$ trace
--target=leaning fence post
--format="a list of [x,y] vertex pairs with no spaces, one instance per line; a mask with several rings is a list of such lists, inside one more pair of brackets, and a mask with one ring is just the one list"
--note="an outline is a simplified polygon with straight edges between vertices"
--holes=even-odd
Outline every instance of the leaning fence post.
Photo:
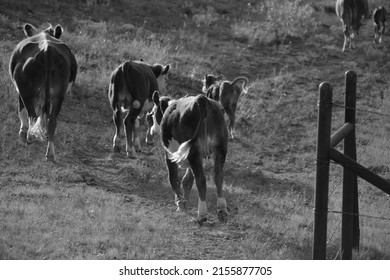
[[313,259],[326,259],[327,224],[328,202],[329,178],[329,152],[330,146],[331,126],[332,104],[333,93],[332,86],[328,83],[320,83],[319,90],[319,101],[318,122],[317,145],[316,168],[315,206],[314,211],[314,227],[313,250]]
[[[352,248],[359,248],[359,227],[358,204],[357,175],[353,172],[344,167],[343,176],[342,221],[341,255],[341,259],[352,259]],[[345,123],[350,123],[353,125],[353,129],[344,140],[344,154],[355,161],[356,161],[356,138],[355,134],[356,96],[356,84],[357,76],[354,71],[347,71],[345,75],[346,92],[345,93]]]

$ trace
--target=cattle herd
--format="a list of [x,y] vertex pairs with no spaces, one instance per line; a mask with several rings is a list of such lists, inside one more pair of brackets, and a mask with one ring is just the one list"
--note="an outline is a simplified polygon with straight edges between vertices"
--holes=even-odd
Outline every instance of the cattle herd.
[[[164,95],[166,91],[166,83],[170,66],[157,64],[152,65],[142,60],[136,61],[126,61],[113,70],[109,83],[108,95],[109,103],[113,111],[113,120],[116,129],[113,141],[113,152],[120,152],[121,129],[124,129],[126,141],[126,153],[129,158],[134,158],[141,147],[137,131],[139,124],[139,116],[145,114],[148,128],[146,139],[146,144],[152,144],[154,135],[160,135],[165,157],[170,183],[175,196],[175,202],[179,211],[185,210],[194,180],[198,190],[198,209],[197,222],[202,223],[207,222],[206,194],[206,180],[203,168],[204,158],[214,157],[214,181],[217,191],[217,213],[220,221],[227,221],[227,206],[222,192],[223,170],[227,152],[228,137],[235,138],[235,114],[239,97],[243,93],[247,93],[249,81],[246,77],[238,77],[231,82],[226,80],[221,76],[205,75],[202,91],[199,95],[184,97],[176,100]],[[46,160],[55,162],[54,139],[57,118],[66,93],[75,81],[77,73],[77,63],[74,55],[69,46],[59,39],[63,31],[61,26],[50,27],[40,32],[30,24],[24,24],[24,31],[26,38],[16,46],[11,56],[9,68],[10,74],[19,96],[19,108],[18,112],[20,121],[19,140],[29,143],[36,138],[47,139]],[[345,51],[348,43],[350,49],[355,47],[355,39],[361,25],[361,17],[369,17],[368,0],[337,0],[335,10],[343,25],[344,40],[343,51]],[[374,42],[381,44],[387,18],[387,13],[385,7],[377,7],[372,14],[375,29]],[[180,182],[178,175],[178,167],[186,168],[185,174]],[[228,117],[229,121],[226,127],[224,112]],[[38,116],[35,110],[36,104],[40,109]]]

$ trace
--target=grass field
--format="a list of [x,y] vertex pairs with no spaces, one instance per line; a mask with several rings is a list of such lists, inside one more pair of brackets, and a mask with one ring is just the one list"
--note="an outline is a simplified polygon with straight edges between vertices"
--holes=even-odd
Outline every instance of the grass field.
[[[383,46],[374,46],[372,21],[368,19],[360,30],[356,50],[341,53],[343,39],[341,24],[329,7],[333,7],[335,1],[287,1],[277,13],[272,14],[274,22],[268,21],[273,1],[202,0],[198,1],[163,0],[155,1],[117,0],[81,1],[2,0],[0,6],[0,165],[0,259],[299,259],[311,259],[312,252],[318,85],[327,80],[334,87],[334,101],[341,105],[344,101],[344,73],[351,69],[358,73],[357,127],[358,161],[385,178],[390,180],[390,100],[389,93],[390,53],[390,37],[386,33]],[[230,80],[243,75],[250,79],[249,93],[240,97],[237,113],[237,140],[229,142],[224,184],[229,220],[226,224],[216,221],[216,193],[211,172],[207,173],[209,216],[215,227],[201,227],[191,219],[196,216],[197,193],[194,187],[188,213],[175,213],[174,196],[170,188],[161,145],[157,142],[153,148],[145,146],[136,159],[127,159],[124,153],[117,155],[112,153],[113,122],[107,95],[109,77],[113,69],[124,60],[141,58],[150,63],[171,64],[167,94],[177,97],[201,93],[202,81],[205,74],[222,74]],[[19,125],[17,95],[8,73],[9,56],[17,43],[25,37],[21,27],[27,22],[42,28],[60,23],[65,29],[62,39],[74,50],[79,68],[73,95],[66,96],[58,121],[55,141],[57,161],[54,165],[44,160],[46,145],[40,142],[25,146],[18,142]],[[388,195],[359,179],[359,195],[361,238],[360,251],[354,252],[353,259],[390,259],[390,211]],[[331,168],[328,225],[327,259],[340,258],[341,217],[342,168],[332,163]],[[333,132],[343,124],[343,108],[334,107]],[[370,1],[370,9],[379,4],[388,5],[387,1]],[[141,134],[144,140],[146,128],[142,124]],[[211,163],[206,161],[206,170],[211,170]],[[288,28],[299,23],[299,30]]]

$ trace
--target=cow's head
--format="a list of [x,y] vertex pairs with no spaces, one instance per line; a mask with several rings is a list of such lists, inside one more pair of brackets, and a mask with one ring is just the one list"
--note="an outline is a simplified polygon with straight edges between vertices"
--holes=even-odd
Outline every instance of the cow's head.
[[60,38],[63,32],[63,29],[61,25],[56,25],[54,29],[51,25],[46,29],[42,31],[38,31],[34,26],[28,23],[23,26],[23,28],[24,32],[27,37],[31,37],[38,34],[42,32],[47,34],[58,39]]
[[160,132],[160,126],[163,115],[171,100],[171,98],[166,96],[160,96],[158,91],[154,91],[152,98],[154,103],[154,105],[152,109],[149,113],[147,113],[146,117],[148,128],[146,143],[151,144],[152,142],[151,140],[155,134],[159,134]]
[[160,92],[165,93],[166,91],[166,85],[168,78],[168,74],[167,76],[170,66],[171,65],[167,65],[165,66],[157,64],[157,65],[152,66],[152,70],[157,80],[159,93]]
[[224,77],[225,76],[221,75],[217,77],[209,74],[206,74],[205,77],[202,82],[203,82],[202,92],[206,93],[210,87],[211,86],[224,79]]

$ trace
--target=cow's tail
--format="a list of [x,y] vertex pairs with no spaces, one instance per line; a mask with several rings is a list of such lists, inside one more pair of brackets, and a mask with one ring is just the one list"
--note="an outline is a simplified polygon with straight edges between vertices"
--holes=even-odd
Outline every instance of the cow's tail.
[[41,55],[45,66],[44,99],[43,106],[39,115],[36,121],[30,129],[30,133],[35,136],[43,140],[46,135],[47,131],[47,122],[50,111],[50,93],[52,74],[52,58],[51,60],[53,50],[51,46],[46,42],[39,55]]
[[183,161],[186,160],[189,154],[191,146],[197,141],[201,133],[204,129],[204,124],[205,120],[207,117],[206,102],[207,98],[203,96],[200,96],[200,97],[196,103],[195,103],[198,107],[199,113],[200,111],[200,116],[198,122],[194,135],[188,140],[182,143],[179,147],[177,151],[173,152],[169,150],[169,148],[164,145],[164,148],[166,151],[170,160],[179,164]]
[[236,84],[241,82],[243,83],[242,88],[244,93],[247,94],[248,90],[248,88],[249,80],[245,77],[238,77],[234,79],[231,83],[232,86],[236,85]]
[[130,92],[129,82],[126,75],[129,71],[131,67],[131,65],[129,61],[127,61],[123,64],[122,69],[122,75],[123,75],[122,79],[124,82],[133,99],[132,103],[132,107],[135,109],[139,109],[141,105],[140,101],[138,99],[137,92]]

